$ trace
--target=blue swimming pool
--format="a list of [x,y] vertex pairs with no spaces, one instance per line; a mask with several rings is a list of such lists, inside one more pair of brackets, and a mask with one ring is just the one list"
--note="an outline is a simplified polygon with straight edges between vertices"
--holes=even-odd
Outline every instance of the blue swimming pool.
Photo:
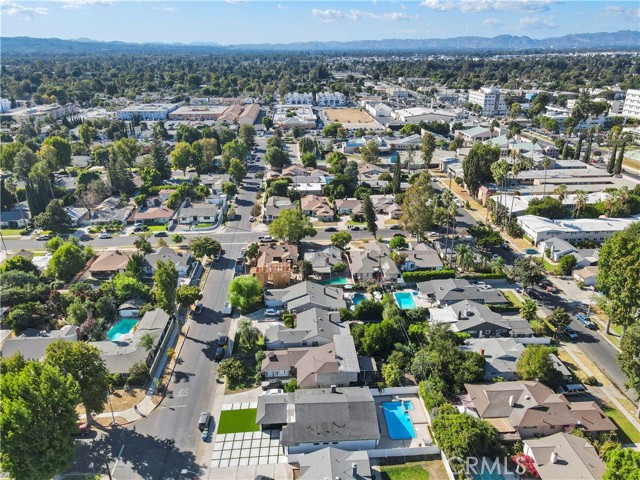
[[412,293],[408,292],[395,292],[394,296],[398,305],[401,309],[406,310],[414,309],[417,307],[414,300]]
[[107,332],[107,336],[110,341],[120,341],[126,335],[130,333],[138,322],[138,320],[136,319],[125,318],[120,320],[113,325]]
[[355,293],[352,298],[352,303],[357,306],[360,303],[365,300],[367,300],[367,297],[363,294],[359,293]]
[[349,281],[346,277],[335,277],[333,278],[324,280],[317,282],[321,285],[345,285],[350,282]]
[[403,403],[398,401],[399,402],[383,402],[382,405],[385,419],[390,438],[393,440],[406,439],[411,439],[416,437],[415,429],[414,428],[408,412],[403,405]]

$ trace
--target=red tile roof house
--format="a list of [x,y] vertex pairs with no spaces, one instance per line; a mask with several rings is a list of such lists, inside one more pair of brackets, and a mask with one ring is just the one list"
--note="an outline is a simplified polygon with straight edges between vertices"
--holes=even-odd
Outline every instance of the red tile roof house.
[[165,206],[161,206],[159,207],[144,207],[137,210],[129,219],[129,223],[136,222],[142,222],[146,224],[165,224],[169,222],[174,215],[175,211]]

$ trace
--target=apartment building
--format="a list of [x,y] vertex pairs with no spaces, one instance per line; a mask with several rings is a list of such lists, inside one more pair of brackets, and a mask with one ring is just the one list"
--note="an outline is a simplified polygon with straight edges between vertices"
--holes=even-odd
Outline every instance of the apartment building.
[[469,102],[475,105],[479,105],[482,109],[482,115],[490,116],[499,115],[506,115],[507,111],[506,105],[500,90],[496,86],[484,87],[479,90],[471,91],[469,93]]
[[340,92],[325,92],[321,93],[318,93],[316,98],[318,106],[344,106],[346,103],[346,96]]
[[640,120],[640,90],[634,89],[627,90],[622,111],[622,116],[635,118]]
[[144,121],[149,121],[166,120],[171,112],[177,109],[180,106],[177,104],[143,104],[139,105],[131,105],[117,112],[117,118],[121,120],[131,120],[136,117]]
[[312,105],[314,99],[312,93],[301,93],[293,92],[291,93],[287,93],[284,97],[284,105]]

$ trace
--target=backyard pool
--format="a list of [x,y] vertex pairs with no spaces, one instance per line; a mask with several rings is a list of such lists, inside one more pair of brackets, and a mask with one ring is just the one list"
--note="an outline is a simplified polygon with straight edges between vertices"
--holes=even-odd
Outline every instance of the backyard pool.
[[349,283],[347,278],[345,277],[336,277],[324,280],[317,282],[322,285],[344,285],[348,283]]
[[399,402],[383,402],[382,406],[386,423],[388,428],[389,436],[392,440],[409,439],[415,438],[416,434],[410,417],[402,402],[398,401]]
[[352,298],[351,300],[352,300],[353,305],[357,306],[358,304],[367,299],[366,295],[359,293],[355,293]]
[[120,320],[113,325],[107,332],[107,336],[110,341],[121,341],[125,335],[129,334],[133,330],[134,326],[138,323],[138,320],[136,319],[125,318]]
[[398,305],[401,309],[406,310],[415,309],[416,305],[413,298],[413,294],[409,292],[395,292],[394,296]]

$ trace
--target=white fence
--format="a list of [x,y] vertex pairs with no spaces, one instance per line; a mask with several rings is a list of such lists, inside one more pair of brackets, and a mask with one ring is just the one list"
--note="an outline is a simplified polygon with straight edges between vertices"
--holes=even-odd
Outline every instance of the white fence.
[[374,397],[379,396],[407,395],[408,394],[418,394],[418,386],[408,386],[406,387],[395,387],[380,389],[372,388],[371,392]]
[[432,446],[405,448],[382,449],[368,450],[367,452],[370,458],[387,458],[408,457],[428,455],[437,455],[441,454],[441,450],[436,446]]
[[530,344],[543,345],[548,345],[552,342],[550,337],[512,337],[517,342],[526,345]]

